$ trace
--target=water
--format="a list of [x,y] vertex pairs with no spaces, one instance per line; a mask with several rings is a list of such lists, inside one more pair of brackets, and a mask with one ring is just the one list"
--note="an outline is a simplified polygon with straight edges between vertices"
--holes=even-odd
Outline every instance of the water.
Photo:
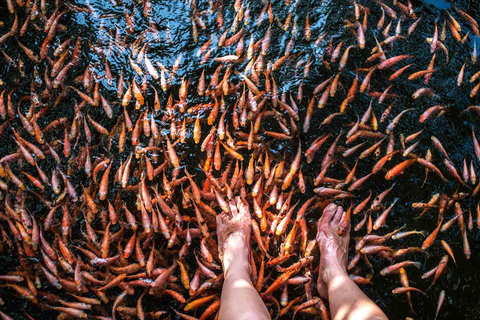
[[451,9],[451,5],[449,1],[437,0],[425,0],[424,2],[427,4],[432,5],[439,9],[445,9],[443,10],[450,9]]
[[[170,89],[165,94],[160,88],[158,81],[151,81],[159,93],[160,103],[165,106],[171,93],[176,100],[182,77],[191,80],[188,97],[189,106],[212,101],[196,94],[196,85],[203,69],[211,76],[218,65],[212,58],[234,53],[235,47],[214,51],[209,62],[200,66],[196,50],[212,37],[212,45],[216,45],[224,30],[215,29],[215,16],[208,12],[209,4],[205,1],[198,1],[197,6],[207,27],[206,32],[198,28],[198,42],[192,42],[191,6],[186,2],[152,1],[151,22],[143,16],[143,6],[133,1],[124,1],[119,7],[108,1],[72,1],[75,6],[88,8],[89,12],[70,11],[62,22],[68,29],[55,38],[54,47],[71,36],[82,35],[82,59],[80,65],[68,77],[64,83],[74,84],[74,79],[82,75],[87,65],[97,74],[102,90],[102,95],[110,101],[116,101],[117,79],[122,69],[126,80],[134,78],[135,73],[129,61],[134,41],[142,36],[141,45],[149,41],[147,52],[149,59],[170,68],[181,54],[181,63]],[[463,159],[473,160],[477,173],[480,167],[474,156],[470,128],[476,128],[477,116],[472,112],[461,113],[467,106],[478,104],[478,97],[468,99],[471,87],[468,80],[478,67],[467,63],[463,87],[456,87],[457,75],[464,62],[470,59],[471,48],[457,44],[447,31],[448,37],[445,43],[449,50],[449,63],[442,52],[437,53],[437,69],[429,85],[442,100],[427,99],[411,100],[411,93],[424,86],[419,80],[410,82],[404,76],[394,82],[391,92],[400,95],[391,113],[390,119],[406,108],[415,107],[414,111],[407,113],[395,131],[398,148],[400,132],[409,135],[424,128],[416,154],[424,154],[430,148],[435,163],[440,164],[441,154],[431,145],[430,138],[433,134],[442,142],[457,169],[462,169]],[[480,313],[478,302],[478,272],[476,266],[480,263],[478,230],[468,232],[472,255],[468,261],[463,255],[461,237],[456,226],[440,237],[428,251],[430,255],[410,254],[407,259],[423,262],[422,270],[407,269],[411,284],[424,290],[432,282],[419,279],[422,274],[436,265],[445,254],[438,240],[446,240],[454,250],[459,268],[449,262],[446,272],[428,292],[427,296],[412,294],[413,306],[417,313],[414,319],[433,319],[439,292],[445,289],[447,297],[439,319],[475,319]],[[349,30],[342,26],[344,19],[353,19],[353,7],[346,1],[299,1],[296,9],[292,4],[293,17],[304,22],[308,11],[312,33],[312,41],[308,42],[299,35],[292,53],[300,56],[306,61],[311,57],[313,62],[309,76],[303,83],[304,99],[299,103],[300,127],[303,123],[306,108],[315,86],[336,73],[335,67],[328,69],[320,60],[332,35],[336,44],[344,39],[353,45]],[[429,234],[436,226],[436,213],[430,212],[420,219],[414,219],[420,213],[411,208],[412,202],[426,202],[434,193],[472,192],[471,188],[461,187],[440,167],[451,182],[444,184],[431,172],[423,188],[424,169],[415,165],[395,181],[395,186],[384,202],[389,205],[396,196],[400,199],[387,220],[388,227],[381,232],[389,232],[406,224],[409,230],[425,230]],[[347,67],[341,78],[342,86],[338,89],[344,94],[335,96],[324,109],[315,109],[309,132],[299,136],[304,151],[316,137],[329,132],[335,137],[342,127],[354,122],[366,111],[371,98],[360,93],[345,115],[335,118],[330,125],[321,126],[323,119],[331,113],[336,112],[355,75],[355,66],[363,66],[373,42],[370,35],[382,36],[374,28],[381,14],[379,6],[370,1],[361,1],[371,9],[366,51],[352,50]],[[414,2],[420,16],[423,9],[423,19],[412,36],[395,44],[388,53],[389,57],[406,53],[415,56],[410,62],[417,71],[427,67],[431,57],[430,47],[424,40],[433,35],[435,19],[446,15],[439,9],[449,9],[452,5],[443,1],[424,1],[429,5],[422,8],[422,3]],[[362,286],[362,290],[383,309],[390,319],[404,319],[409,313],[405,296],[390,293],[399,284],[397,275],[382,277],[378,272],[390,263],[383,259],[371,258],[375,273],[371,286]],[[35,68],[11,38],[2,48],[12,57],[21,57],[25,64],[26,80],[22,81],[17,70],[4,63],[0,66],[0,77],[10,88],[15,83],[22,83],[14,98],[29,94],[31,76]],[[179,122],[185,115],[190,129],[187,142],[176,149],[191,173],[202,174],[198,167],[198,160],[206,158],[193,142],[191,131],[196,114],[188,113],[184,115],[177,114]],[[18,319],[26,319],[24,313],[18,311],[18,305],[22,305],[35,319],[50,319],[54,316],[12,296],[10,289],[1,289],[0,294],[6,304],[0,309]],[[296,94],[301,77],[294,75],[295,63],[288,63],[274,75],[279,94],[284,91]],[[265,60],[274,61],[282,56],[291,36],[273,26],[271,46]],[[52,109],[39,125],[43,128],[48,122],[63,116],[73,118],[73,103],[81,100],[71,92],[57,109]],[[251,1],[249,5],[252,22],[243,28],[257,40],[264,35],[268,27],[266,21],[256,28],[253,23],[263,8],[261,1]],[[275,141],[267,144],[273,155],[291,161],[295,155],[298,139],[291,142]],[[355,193],[357,203],[366,197],[371,189],[375,196],[391,186],[391,182],[383,180],[380,175]],[[112,104],[114,117],[108,120],[100,108],[89,108],[89,115],[108,128],[113,127],[123,111],[119,104]],[[313,180],[320,170],[321,158],[329,146],[324,145],[311,165],[302,163],[308,186],[312,189]],[[424,109],[439,103],[450,106],[444,116],[430,119],[424,126],[417,121]],[[38,53],[45,35],[31,27],[20,41]],[[380,92],[392,84],[387,80],[390,72],[380,71],[372,78],[371,87]],[[1,274],[13,270],[20,262],[9,253],[5,252],[0,258]],[[2,136],[3,142],[0,146],[0,157],[14,152],[17,148],[6,131]],[[171,310],[171,303],[164,299],[153,299],[144,303],[148,312],[158,308]],[[356,176],[361,177],[370,171],[377,159],[369,158],[359,162]],[[6,22],[0,33],[6,33],[14,21],[2,2],[0,20]],[[98,158],[109,153],[106,149],[108,139],[100,138],[93,142],[98,144],[92,156]],[[224,18],[226,26],[230,25],[235,15],[232,1],[224,1]],[[420,245],[419,239],[413,236],[399,242],[390,241],[389,245],[396,248]],[[273,2],[272,8],[281,22],[285,21],[288,11],[282,2]],[[341,179],[346,175],[339,161],[332,166],[329,176]],[[169,134],[170,117],[163,111],[159,122],[164,133]],[[115,166],[126,160],[132,148],[130,144],[121,156],[115,149]],[[43,216],[47,211],[39,204],[31,201],[27,204],[36,215]],[[478,9],[468,3],[458,2],[458,6],[477,18]],[[462,208],[476,208],[477,198],[469,197],[461,202]],[[266,130],[279,131],[278,124],[270,118],[262,124]],[[389,103],[380,104],[373,102],[374,112],[378,119]],[[132,33],[127,33],[126,13],[132,15],[135,27]],[[114,79],[110,86],[107,81],[105,69],[105,56]],[[89,180],[83,175],[76,175],[73,181],[79,188]],[[314,40],[326,30],[330,33],[320,45],[314,46]],[[317,215],[312,212],[309,216],[309,228],[313,235]],[[153,86],[148,86],[146,98],[153,105]],[[408,19],[401,23],[404,34],[414,20]],[[46,162],[42,168],[50,174],[55,165]],[[371,270],[362,262],[360,275],[364,275]],[[355,156],[345,160],[350,169],[355,163]],[[115,45],[117,27],[120,33],[121,46]],[[128,305],[134,305],[138,294],[128,299]],[[352,233],[352,238],[366,234],[362,231]],[[235,99],[227,96],[226,104],[233,104]],[[354,216],[352,225],[356,224],[362,217]],[[47,139],[64,135],[49,133]],[[45,66],[43,62],[39,66],[42,76]],[[453,209],[446,213],[448,218],[453,217]],[[25,20],[24,14],[19,12],[20,22]],[[396,25],[396,19],[392,24],[391,35]],[[53,4],[49,4],[49,13],[53,12]],[[208,113],[201,113],[202,118],[208,117]],[[173,307],[180,309],[180,305],[173,303]],[[305,197],[313,195],[310,189]],[[381,131],[387,126],[380,123]],[[203,126],[203,138],[207,131]],[[351,257],[354,252],[352,240]],[[249,38],[244,39],[247,47]],[[52,198],[51,191],[46,197]],[[61,166],[66,167],[66,159]]]

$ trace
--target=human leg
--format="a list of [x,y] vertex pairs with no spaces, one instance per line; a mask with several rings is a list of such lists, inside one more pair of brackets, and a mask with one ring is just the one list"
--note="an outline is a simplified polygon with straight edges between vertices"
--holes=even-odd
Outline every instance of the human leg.
[[270,318],[267,308],[253,285],[251,279],[251,268],[249,263],[250,249],[249,243],[251,228],[251,217],[248,209],[248,205],[238,198],[230,202],[231,215],[220,214],[217,218],[217,233],[222,262],[224,273],[224,281],[222,290],[219,317],[220,320],[240,320],[253,319],[266,320]]
[[330,307],[330,311],[333,320],[389,320],[378,306],[363,293],[348,275],[346,269],[348,257],[348,247],[350,226],[347,227],[347,231],[341,235],[338,234],[338,228],[345,214],[342,208],[338,207],[334,204],[331,204],[325,208],[322,216],[317,225],[318,230],[317,239],[321,254],[320,258],[319,275],[317,283],[319,293],[323,298],[328,298]]

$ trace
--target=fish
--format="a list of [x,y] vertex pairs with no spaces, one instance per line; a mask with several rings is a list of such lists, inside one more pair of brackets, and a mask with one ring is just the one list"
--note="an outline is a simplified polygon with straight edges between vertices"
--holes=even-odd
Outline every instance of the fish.
[[[460,9],[446,10],[441,18],[409,2],[353,2],[339,22],[347,32],[321,31],[317,22],[319,5],[313,2],[305,14],[297,4],[265,2],[258,10],[245,1],[190,2],[184,5],[190,16],[174,26],[161,16],[153,20],[159,4],[146,0],[127,5],[117,0],[104,7],[88,2],[83,6],[42,1],[8,1],[0,41],[9,76],[2,74],[0,100],[0,132],[6,144],[0,160],[1,249],[16,258],[11,273],[0,275],[6,289],[27,301],[27,306],[49,310],[61,317],[97,318],[118,317],[208,319],[219,314],[222,278],[215,216],[234,213],[233,202],[240,198],[252,211],[251,267],[253,283],[272,314],[294,317],[302,313],[328,318],[328,309],[312,290],[317,241],[310,224],[318,219],[317,212],[333,201],[347,209],[337,232],[344,235],[354,222],[355,250],[348,263],[351,278],[358,283],[382,286],[382,276],[399,272],[401,285],[386,295],[406,294],[408,304],[421,276],[406,273],[409,266],[422,267],[418,261],[399,260],[407,254],[423,253],[427,263],[443,259],[428,275],[435,275],[432,286],[444,272],[449,259],[462,266],[443,236],[459,225],[464,254],[468,260],[476,247],[470,248],[469,233],[479,212],[473,201],[480,190],[475,171],[480,152],[473,120],[480,112],[474,103],[459,113],[444,91],[443,75],[457,74],[455,90],[467,90],[473,99],[478,93],[480,73],[474,73],[469,62],[476,63],[476,44],[469,48],[467,40],[479,32],[476,20]],[[440,133],[456,118],[466,122],[472,135],[459,141]],[[435,223],[412,227],[414,216],[403,216],[408,232],[396,225],[401,214],[409,206]],[[425,170],[424,193],[410,193],[417,182]],[[406,50],[426,44],[425,56]],[[433,248],[439,241],[446,253],[442,259]],[[474,146],[464,150],[461,158],[453,144]],[[428,139],[424,136],[432,125],[441,127]],[[455,57],[448,61],[452,37],[455,41]],[[75,28],[79,14],[89,28]],[[370,31],[375,27],[385,37],[380,39]],[[463,157],[464,166],[460,175],[456,166]],[[456,214],[443,223],[452,206]],[[380,270],[379,261],[388,261],[389,267]],[[164,306],[175,303],[182,313]],[[106,7],[113,7],[116,13],[105,14]],[[388,195],[395,199],[383,207]],[[393,232],[383,231],[387,221]],[[396,240],[408,238],[409,246]],[[161,298],[165,305],[151,304]],[[445,179],[444,169],[454,178]],[[38,39],[38,49],[29,39]],[[117,28],[109,31],[113,19]],[[123,67],[117,61],[128,61]]]
[[410,55],[400,55],[388,59],[384,61],[377,66],[377,68],[381,70],[383,69],[390,68],[397,63],[403,60],[408,59],[413,57]]
[[408,292],[415,291],[422,293],[424,295],[426,295],[426,293],[417,288],[411,287],[402,287],[392,290],[393,295],[394,294],[404,293]]
[[436,310],[435,317],[434,319],[436,320],[440,312],[442,306],[445,300],[446,294],[445,295],[445,290],[442,290],[440,293],[438,303],[437,301],[437,306]]
[[413,230],[412,231],[408,231],[396,234],[392,236],[392,239],[396,240],[404,238],[411,235],[418,235],[425,236],[425,231],[421,231]]
[[404,173],[404,171],[418,161],[416,160],[418,159],[408,159],[397,165],[388,171],[386,175],[385,174],[385,179],[389,180],[398,176]]
[[401,268],[403,268],[407,266],[413,266],[419,269],[421,268],[421,263],[417,262],[409,261],[405,261],[398,263],[385,268],[381,271],[381,275],[385,276],[398,271]]

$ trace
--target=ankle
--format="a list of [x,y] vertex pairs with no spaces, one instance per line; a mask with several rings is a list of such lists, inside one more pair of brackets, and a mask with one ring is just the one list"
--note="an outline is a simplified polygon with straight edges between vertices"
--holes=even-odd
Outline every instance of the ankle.
[[348,274],[345,267],[344,267],[337,261],[336,260],[332,261],[324,262],[326,267],[324,269],[322,277],[323,280],[327,286],[328,287],[331,282],[336,278],[341,277],[348,277]]
[[235,265],[235,268],[244,269],[248,270],[249,266],[249,253],[248,246],[244,237],[240,234],[234,233],[229,236],[225,242],[224,246],[223,265],[223,269],[225,273]]

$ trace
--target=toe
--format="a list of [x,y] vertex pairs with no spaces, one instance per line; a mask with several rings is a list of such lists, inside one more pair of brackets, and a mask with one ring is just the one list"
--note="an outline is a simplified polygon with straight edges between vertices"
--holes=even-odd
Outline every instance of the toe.
[[223,225],[223,223],[224,223],[222,214],[217,214],[216,217],[217,228]]
[[246,218],[250,217],[250,213],[249,210],[248,205],[245,200],[239,199],[237,203],[237,207],[241,216],[244,218]]
[[337,209],[337,205],[333,203],[330,203],[324,210],[322,216],[320,220],[321,223],[325,223],[326,224],[330,223],[331,220],[335,213]]
[[238,211],[236,202],[232,199],[229,203],[230,211],[233,218],[237,218],[238,214]]
[[331,224],[334,225],[338,225],[341,220],[343,213],[343,208],[339,206],[336,211],[334,216],[331,221]]
[[344,221],[346,215],[346,211],[343,211],[341,217],[340,222]]

